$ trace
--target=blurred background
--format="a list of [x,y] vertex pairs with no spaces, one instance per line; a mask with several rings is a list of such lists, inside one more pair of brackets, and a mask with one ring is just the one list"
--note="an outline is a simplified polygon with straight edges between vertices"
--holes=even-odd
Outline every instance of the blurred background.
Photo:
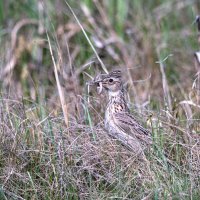
[[[200,79],[196,74],[200,68],[200,64],[195,65],[194,54],[199,49],[197,24],[195,22],[196,17],[200,12],[200,0],[64,0],[0,0],[0,199],[124,199],[200,199],[200,142],[199,107],[200,97],[198,91]],[[140,162],[134,154],[108,135],[103,128],[104,112],[107,100],[105,94],[97,95],[95,88],[89,88],[85,83],[97,75],[119,68],[123,74],[124,84],[131,111],[135,116],[140,118],[152,133],[153,144],[149,152],[145,152],[148,162]]]
[[[197,0],[185,0],[181,1],[171,0],[153,0],[149,1],[139,0],[128,0],[124,1],[120,0],[99,1],[95,0],[69,0],[68,2],[95,48],[99,56],[105,65],[108,71],[115,69],[121,69],[127,80],[127,88],[131,101],[136,104],[141,104],[151,101],[152,108],[164,103],[163,90],[163,75],[164,75],[169,86],[169,92],[172,97],[180,100],[185,98],[185,94],[190,92],[196,71],[193,58],[193,54],[199,47],[197,41],[197,28],[194,22],[197,14],[199,13],[200,5]],[[95,54],[69,8],[64,0],[48,0],[44,1],[28,0],[18,0],[0,1],[0,53],[1,57],[0,68],[0,84],[1,92],[13,98],[20,98],[22,97],[35,101],[42,99],[52,106],[59,104],[58,92],[55,80],[54,69],[47,39],[46,30],[49,35],[58,71],[61,84],[67,94],[65,99],[69,104],[74,98],[76,99],[86,91],[85,83],[89,78],[87,74],[93,76],[99,73],[105,73],[102,68]]]

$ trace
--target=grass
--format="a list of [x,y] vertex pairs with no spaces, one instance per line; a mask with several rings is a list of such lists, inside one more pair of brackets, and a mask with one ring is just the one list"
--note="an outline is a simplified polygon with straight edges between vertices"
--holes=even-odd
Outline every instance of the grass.
[[[200,198],[200,182],[199,105],[197,93],[192,87],[195,78],[196,70],[192,54],[199,49],[196,26],[192,24],[200,9],[197,1],[189,1],[185,0],[181,2],[172,0],[132,1],[99,1],[91,0],[69,1],[46,1],[42,4],[34,0],[24,1],[11,1],[4,4],[0,3],[0,50],[1,54],[0,73],[0,199],[156,199],[191,199],[195,200]],[[104,110],[106,105],[106,98],[105,94],[98,95],[93,89],[87,90],[86,83],[89,79],[88,75],[93,76],[114,69],[122,69],[128,98],[132,112],[137,117],[152,131],[153,143],[152,148],[145,152],[148,162],[141,162],[136,156],[117,141],[109,137],[103,127]],[[32,19],[18,29],[16,28],[24,18]],[[71,12],[66,2],[71,6]]]

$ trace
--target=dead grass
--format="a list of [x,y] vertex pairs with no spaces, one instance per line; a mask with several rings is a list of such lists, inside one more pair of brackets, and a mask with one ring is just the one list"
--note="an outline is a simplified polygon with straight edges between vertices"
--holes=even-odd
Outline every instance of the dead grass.
[[[2,60],[0,64],[0,85],[1,89],[0,102],[0,199],[156,199],[200,199],[200,153],[199,98],[197,90],[198,84],[194,76],[197,72],[191,55],[198,47],[197,36],[191,25],[195,15],[199,11],[198,2],[192,1],[145,1],[145,8],[142,1],[86,1],[67,1],[71,7],[71,12],[64,1],[47,1],[43,3],[33,1],[30,7],[25,3],[13,9],[12,4],[18,5],[17,1],[5,6],[9,6],[8,12],[13,14],[11,28],[5,18],[2,26],[6,33],[2,35],[0,50]],[[105,95],[97,95],[93,89],[89,91],[85,84],[89,78],[103,71],[109,71],[117,68],[122,70],[127,91],[127,95],[132,112],[152,130],[153,146],[145,151],[148,162],[143,162],[131,152],[114,139],[108,136],[104,129],[103,120],[106,103]],[[15,16],[14,13],[23,7],[27,19],[23,15]],[[11,36],[7,30],[11,30]]]
[[[91,198],[96,199],[120,198],[125,199],[142,199],[148,196],[153,199],[156,194],[161,198],[166,195],[169,198],[174,198],[174,194],[178,198],[189,197],[197,192],[199,188],[199,177],[200,173],[199,168],[199,137],[193,137],[187,138],[186,131],[180,132],[180,126],[175,126],[163,124],[161,129],[160,125],[154,123],[153,133],[154,143],[151,149],[146,152],[149,163],[142,162],[131,152],[124,147],[117,141],[109,137],[103,129],[103,123],[102,122],[95,126],[91,127],[80,123],[72,117],[69,121],[69,127],[67,128],[62,117],[56,117],[48,116],[48,112],[45,107],[38,105],[31,108],[24,105],[24,102],[13,102],[8,99],[1,99],[1,141],[0,145],[1,153],[0,159],[1,167],[1,182],[2,184],[1,193],[8,198],[21,199],[28,199],[32,197],[36,199],[50,199],[54,198],[61,199],[67,198],[72,199],[87,199]],[[163,120],[167,121],[167,118],[163,119],[158,116],[161,124]]]

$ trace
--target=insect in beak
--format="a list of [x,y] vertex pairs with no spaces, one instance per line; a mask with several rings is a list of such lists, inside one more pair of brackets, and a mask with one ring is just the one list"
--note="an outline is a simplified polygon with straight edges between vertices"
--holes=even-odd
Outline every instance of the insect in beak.
[[103,89],[102,82],[97,83],[100,85],[97,87],[97,93],[100,94],[101,94]]
[[100,94],[102,93],[103,88],[102,81],[91,81],[86,83],[88,84],[86,85],[91,86],[96,86],[97,88],[97,93]]

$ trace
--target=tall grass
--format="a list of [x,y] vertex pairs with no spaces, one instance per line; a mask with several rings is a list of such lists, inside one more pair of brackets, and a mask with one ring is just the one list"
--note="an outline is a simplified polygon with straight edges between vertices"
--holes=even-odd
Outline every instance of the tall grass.
[[[200,178],[199,109],[197,93],[192,87],[196,72],[193,60],[193,52],[198,50],[197,34],[196,27],[193,22],[199,11],[199,1],[154,0],[150,1],[105,1],[88,0],[80,1],[30,1],[9,1],[4,4],[0,3],[0,52],[1,56],[0,73],[0,199],[178,199],[200,199]],[[124,80],[131,109],[135,116],[145,123],[152,132],[153,146],[145,152],[149,164],[142,162],[134,154],[108,135],[103,127],[104,112],[107,100],[105,94],[98,95],[93,89],[87,91],[86,83],[91,77],[103,72],[102,66],[106,70],[121,69],[124,75]]]

